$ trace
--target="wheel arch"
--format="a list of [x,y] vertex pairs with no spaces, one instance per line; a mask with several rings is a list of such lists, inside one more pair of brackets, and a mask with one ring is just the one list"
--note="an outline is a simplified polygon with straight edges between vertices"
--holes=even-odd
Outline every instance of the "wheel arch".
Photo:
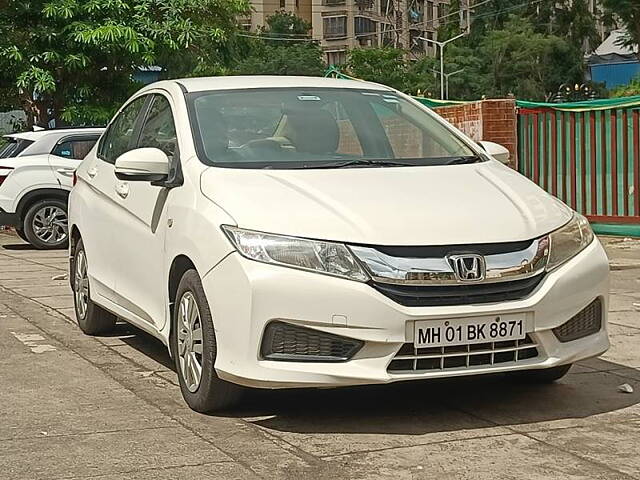
[[52,188],[41,188],[32,190],[23,195],[19,201],[15,210],[21,224],[24,220],[24,216],[29,207],[35,202],[41,200],[51,198],[62,200],[68,202],[70,192],[64,189]]
[[197,270],[194,262],[186,255],[180,254],[174,258],[169,269],[168,282],[168,296],[170,313],[173,314],[173,307],[175,303],[179,283],[185,272],[191,269]]
[[75,266],[74,264],[75,252],[76,247],[78,243],[82,237],[79,228],[75,224],[71,226],[69,233],[69,272],[68,276],[72,291],[74,287],[73,282],[73,274]]

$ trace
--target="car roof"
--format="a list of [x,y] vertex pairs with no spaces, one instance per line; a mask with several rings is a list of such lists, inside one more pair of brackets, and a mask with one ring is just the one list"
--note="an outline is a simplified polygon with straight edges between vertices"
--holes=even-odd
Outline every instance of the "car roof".
[[45,129],[41,130],[21,132],[4,135],[5,138],[23,139],[26,140],[35,141],[49,135],[55,135],[59,137],[63,137],[67,135],[80,134],[101,134],[104,130],[104,128],[98,127],[79,127],[77,128]]
[[160,87],[167,83],[178,83],[189,92],[196,92],[212,90],[246,89],[263,88],[336,88],[361,89],[387,91],[393,91],[389,87],[375,83],[357,80],[339,79],[324,77],[286,76],[265,76],[226,76],[191,78],[164,81],[151,84],[146,88]]

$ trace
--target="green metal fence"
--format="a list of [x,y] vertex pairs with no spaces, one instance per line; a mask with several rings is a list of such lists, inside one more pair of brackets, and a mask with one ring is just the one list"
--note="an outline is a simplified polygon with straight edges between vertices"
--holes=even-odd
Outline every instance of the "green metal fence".
[[562,110],[545,106],[520,106],[518,117],[518,170],[546,190],[559,198],[576,210],[586,215],[593,222],[609,223],[640,224],[640,106],[585,110]]

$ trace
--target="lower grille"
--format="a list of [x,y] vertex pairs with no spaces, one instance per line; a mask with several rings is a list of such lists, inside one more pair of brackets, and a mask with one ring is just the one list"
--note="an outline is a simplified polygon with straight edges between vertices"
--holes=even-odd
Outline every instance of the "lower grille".
[[393,284],[389,284],[377,282],[372,282],[372,286],[380,292],[403,306],[442,306],[489,303],[522,299],[532,293],[542,280],[545,275],[541,274],[527,279],[493,283],[482,283],[471,285],[425,286]]
[[523,340],[507,341],[446,347],[415,348],[413,343],[404,344],[389,365],[387,371],[395,373],[412,373],[420,371],[444,371],[454,369],[462,369],[471,367],[488,366],[517,362],[537,357],[538,353],[537,345],[528,334]]
[[270,360],[314,362],[339,362],[349,360],[363,345],[362,341],[332,334],[279,321],[274,321],[269,324],[265,330],[261,348],[262,358]]
[[564,343],[582,338],[596,333],[600,331],[602,324],[602,301],[598,298],[569,320],[559,327],[552,330],[560,342]]

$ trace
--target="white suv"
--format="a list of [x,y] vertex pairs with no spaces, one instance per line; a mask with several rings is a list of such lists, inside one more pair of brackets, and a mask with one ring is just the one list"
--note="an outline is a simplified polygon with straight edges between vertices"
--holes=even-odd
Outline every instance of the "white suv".
[[143,88],[125,104],[77,171],[78,181],[70,196],[71,274],[77,320],[84,333],[99,334],[111,329],[117,316],[163,340],[174,358],[183,396],[192,409],[206,411],[230,405],[240,392],[239,386],[274,388],[368,384],[502,372],[536,381],[552,381],[564,375],[575,361],[599,355],[607,349],[608,261],[585,219],[489,154],[505,152],[489,142],[479,146],[422,105],[398,91],[368,82],[300,77],[220,77],[159,82]]
[[4,137],[9,141],[0,152],[0,226],[13,226],[21,238],[40,249],[66,248],[68,242],[67,219],[67,199],[72,186],[73,173],[82,160],[95,144],[104,129],[100,128],[65,129],[45,130],[12,134]]

